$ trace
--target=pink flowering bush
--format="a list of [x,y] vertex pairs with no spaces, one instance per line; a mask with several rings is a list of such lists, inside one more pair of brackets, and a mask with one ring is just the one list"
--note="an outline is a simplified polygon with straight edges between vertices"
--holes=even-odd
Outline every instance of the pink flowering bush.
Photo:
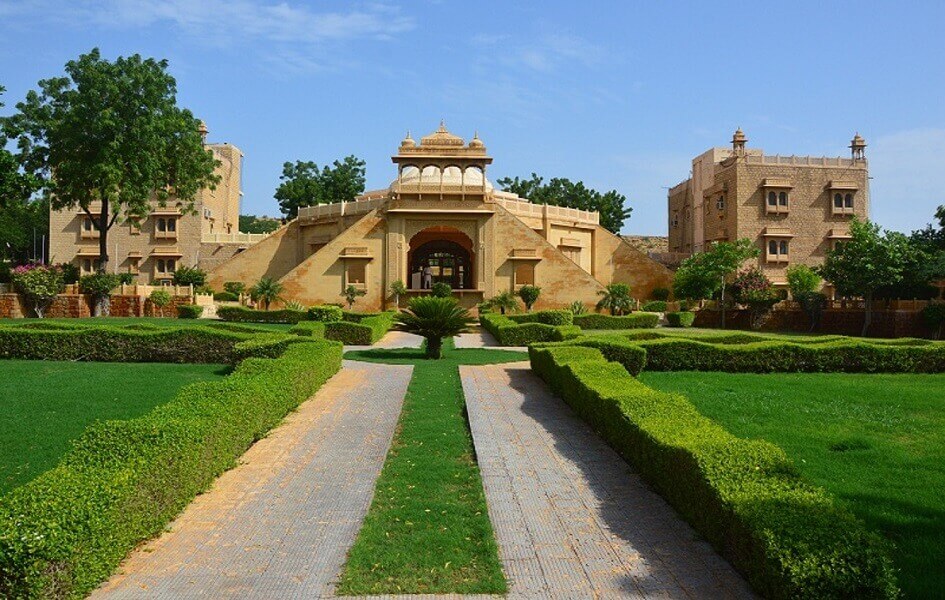
[[736,303],[749,307],[750,313],[750,326],[754,329],[760,325],[761,317],[769,311],[781,298],[766,275],[756,267],[752,267],[738,274],[732,285]]
[[43,318],[44,312],[59,293],[65,289],[63,270],[57,266],[49,266],[34,264],[28,264],[14,268],[11,273],[11,280],[15,287],[23,296],[39,318]]

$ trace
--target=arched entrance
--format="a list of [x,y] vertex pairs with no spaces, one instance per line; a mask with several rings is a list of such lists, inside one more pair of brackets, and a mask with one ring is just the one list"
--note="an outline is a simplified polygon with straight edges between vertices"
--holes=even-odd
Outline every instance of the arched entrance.
[[410,240],[410,249],[408,255],[408,267],[411,278],[410,289],[418,289],[422,287],[422,279],[420,275],[428,266],[432,276],[432,283],[444,282],[454,289],[475,289],[474,268],[474,254],[472,250],[472,241],[465,234],[454,228],[443,226],[437,226],[422,230]]

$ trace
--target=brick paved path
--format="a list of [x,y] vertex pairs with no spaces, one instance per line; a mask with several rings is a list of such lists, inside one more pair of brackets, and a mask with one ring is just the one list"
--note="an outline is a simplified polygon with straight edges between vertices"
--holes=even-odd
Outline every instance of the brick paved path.
[[491,517],[500,548],[500,556],[510,584],[510,597],[572,598],[623,597],[720,598],[752,596],[742,578],[683,522],[672,509],[643,483],[638,475],[531,372],[526,362],[500,365],[460,367],[469,417]]
[[346,345],[344,350],[386,349],[403,348],[420,348],[423,340],[422,336],[399,331],[389,331],[378,342],[373,345]]
[[454,338],[454,343],[456,348],[470,348],[499,347],[505,349],[514,350],[527,351],[527,347],[501,347],[493,335],[480,326],[468,333],[464,333]]
[[152,599],[211,598],[312,598],[328,595],[365,516],[398,419],[413,367],[345,361],[343,369],[269,435],[251,448],[242,458],[240,466],[223,474],[206,494],[199,496],[170,527],[170,531],[133,553],[114,577],[93,594],[93,598],[145,598]]

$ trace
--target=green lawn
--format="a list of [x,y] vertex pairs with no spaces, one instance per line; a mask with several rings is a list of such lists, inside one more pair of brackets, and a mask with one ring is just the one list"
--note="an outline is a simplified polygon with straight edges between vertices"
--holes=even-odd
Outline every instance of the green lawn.
[[486,349],[455,349],[447,340],[442,360],[424,360],[419,350],[367,350],[347,353],[346,358],[379,362],[415,365],[392,446],[378,481],[372,505],[345,566],[338,589],[339,594],[503,593],[507,590],[490,521],[465,411],[465,403],[458,370],[459,364],[493,364],[528,359],[525,353]]
[[644,372],[640,380],[657,389],[683,393],[706,415],[725,425],[736,436],[769,440],[785,450],[806,477],[841,499],[871,528],[886,535],[897,546],[892,554],[899,571],[900,584],[908,598],[940,597],[945,587],[945,468],[945,375],[775,374],[740,374],[685,372]]
[[227,367],[216,365],[69,362],[4,360],[0,364],[0,380],[3,384],[0,402],[3,417],[0,421],[0,495],[25,483],[54,466],[88,425],[97,420],[132,418],[145,413],[155,406],[171,400],[182,386],[193,382],[217,379],[225,375]]

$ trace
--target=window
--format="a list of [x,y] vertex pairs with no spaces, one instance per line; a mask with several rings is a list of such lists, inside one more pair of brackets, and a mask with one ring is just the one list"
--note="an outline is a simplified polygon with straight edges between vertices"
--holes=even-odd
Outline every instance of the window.
[[788,212],[789,204],[789,191],[785,189],[786,190],[769,190],[766,195],[766,204],[765,202],[766,213],[771,214],[782,214]]
[[679,222],[679,220],[678,213],[674,213],[673,216],[672,223],[672,227],[674,228],[678,228]]
[[81,226],[81,238],[100,238],[98,229],[94,225],[93,220],[87,216],[83,218]]
[[725,209],[725,197],[724,195],[720,195],[717,200],[716,204],[717,210],[721,212],[726,210]]
[[133,217],[128,220],[129,227],[129,231],[130,235],[139,235],[141,232],[141,226],[140,219]]
[[579,247],[567,245],[559,245],[558,248],[563,254],[573,262],[580,265],[581,252],[581,248]]
[[133,274],[138,274],[140,265],[140,258],[136,257],[128,257],[128,273]]
[[80,261],[80,270],[82,275],[92,274],[96,272],[98,268],[99,264],[99,259],[85,258]]
[[346,263],[346,285],[353,285],[363,287],[366,283],[366,272],[367,262],[363,260],[348,260]]
[[177,217],[161,217],[156,219],[155,229],[156,227],[156,237],[161,238],[177,238],[176,229]]
[[159,277],[164,276],[172,276],[176,268],[176,259],[169,258],[167,259],[160,258],[156,260],[156,271]]
[[844,192],[837,191],[833,193],[832,212],[834,214],[853,214],[854,208],[855,192],[850,191]]
[[768,262],[787,262],[789,253],[789,240],[785,239],[769,239],[767,243],[767,254],[766,258]]
[[513,286],[534,285],[535,279],[535,265],[530,262],[520,262],[515,266]]

